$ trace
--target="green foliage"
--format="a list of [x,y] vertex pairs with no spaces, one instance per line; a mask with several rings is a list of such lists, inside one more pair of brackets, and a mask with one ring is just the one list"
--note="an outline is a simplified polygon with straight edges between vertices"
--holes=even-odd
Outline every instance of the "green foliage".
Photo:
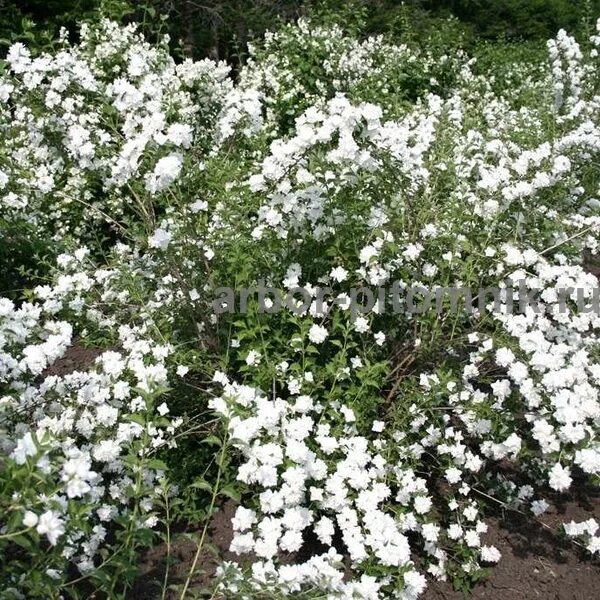
[[[398,31],[434,32],[442,19],[452,15],[458,19],[463,32],[469,32],[488,39],[546,39],[553,36],[561,27],[573,32],[589,26],[600,8],[599,0],[586,0],[582,2],[575,0],[496,0],[492,2],[485,0],[409,0],[405,2],[398,2],[394,0],[376,0],[372,2],[362,2],[368,9],[367,27],[369,31]],[[338,3],[333,1],[329,3],[333,12]]]
[[302,16],[308,17],[325,26],[339,25],[348,33],[361,36],[385,32],[395,42],[409,42],[441,47],[469,46],[477,35],[486,39],[516,39],[545,40],[562,28],[588,34],[600,7],[600,0],[495,0],[408,0],[402,3],[395,0],[281,0],[274,2],[267,0],[209,0],[199,3],[188,0],[147,0],[141,3],[130,0],[8,0],[0,8],[0,37],[5,43],[20,40],[49,47],[62,26],[74,32],[78,22],[96,18],[98,14],[123,22],[134,20],[141,23],[145,33],[151,36],[164,29],[165,18],[174,49],[179,49],[187,56],[226,59],[239,66],[245,61],[247,42],[261,38],[267,30],[277,29],[283,24]]
[[22,297],[25,288],[41,283],[48,272],[47,264],[54,261],[53,245],[48,239],[44,239],[33,227],[23,223],[18,225],[3,220],[0,215],[0,295],[15,299]]
[[533,84],[537,83],[546,76],[545,64],[547,51],[544,43],[535,41],[525,42],[513,42],[507,41],[503,43],[484,40],[479,40],[474,46],[471,51],[476,60],[474,72],[484,76],[488,75],[488,79],[492,88],[496,94],[504,96],[512,105],[516,107],[531,103],[535,104],[535,98],[539,93],[539,86],[535,85],[526,86],[519,83],[529,79]]
[[449,2],[449,8],[453,10],[458,17],[474,26],[478,34],[486,38],[535,39],[543,39],[551,37],[561,28],[573,31],[577,29],[583,17],[586,3],[575,0],[497,0],[490,2],[483,0],[464,0],[455,2]]
[[41,48],[52,47],[52,40],[56,38],[61,27],[65,27],[70,30],[75,30],[77,22],[92,17],[99,4],[99,0],[8,0],[0,4],[0,36],[4,45],[18,41],[24,41],[29,44],[33,42]]

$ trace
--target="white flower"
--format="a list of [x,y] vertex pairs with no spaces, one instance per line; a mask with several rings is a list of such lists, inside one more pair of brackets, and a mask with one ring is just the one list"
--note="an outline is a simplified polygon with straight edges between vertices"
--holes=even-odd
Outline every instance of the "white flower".
[[149,192],[154,194],[162,191],[177,179],[181,171],[183,164],[183,159],[181,155],[177,154],[171,154],[160,159],[155,166],[154,171],[146,176],[146,188]]
[[310,327],[308,336],[310,341],[315,344],[319,344],[323,342],[329,336],[327,329],[323,326],[318,325],[314,324]]
[[470,547],[479,547],[480,543],[480,538],[478,532],[474,530],[469,530],[465,533],[464,537],[466,544]]
[[18,42],[10,46],[6,58],[6,60],[12,70],[16,73],[22,73],[26,71],[31,62],[31,55],[29,50],[22,43]]
[[462,478],[462,473],[459,469],[455,468],[450,468],[445,471],[445,477],[447,481],[451,484],[458,483]]
[[463,535],[463,531],[462,527],[458,524],[456,523],[452,523],[448,528],[448,537],[453,540],[457,540],[461,538]]
[[581,468],[585,473],[594,474],[598,474],[600,471],[600,450],[589,448],[585,448],[576,452],[574,462],[581,467]]
[[252,533],[241,534],[236,532],[233,537],[232,541],[230,545],[230,551],[238,555],[251,553],[254,549],[254,545],[255,541]]
[[350,361],[353,368],[358,369],[356,368],[361,368],[364,364],[361,358],[357,356],[351,358]]
[[513,353],[510,349],[506,348],[499,348],[496,353],[496,362],[501,366],[506,367],[514,361],[515,357]]
[[24,526],[29,528],[34,527],[37,525],[38,521],[38,516],[34,513],[31,511],[26,511],[24,515],[23,522]]
[[463,510],[463,514],[468,521],[474,521],[476,520],[478,515],[478,511],[475,505],[472,504],[468,506]]
[[570,475],[570,470],[566,467],[564,467],[558,463],[556,463],[549,472],[549,485],[554,489],[558,491],[564,491],[568,489],[572,483],[572,479]]
[[167,248],[172,238],[172,234],[164,229],[158,228],[148,239],[148,243],[149,247],[154,248],[158,248],[163,250]]
[[404,574],[404,580],[405,588],[403,589],[401,598],[404,600],[415,600],[425,591],[427,584],[426,578],[421,574],[414,570],[410,570]]
[[586,522],[579,522],[572,521],[563,524],[563,527],[567,536],[572,537],[583,536],[586,532]]
[[440,527],[432,523],[428,523],[421,526],[421,533],[423,537],[426,541],[434,543],[437,542],[439,535]]
[[350,408],[344,405],[340,406],[340,411],[344,417],[345,421],[349,423],[351,422],[355,422],[356,418],[353,410]]
[[369,264],[372,258],[378,255],[378,251],[373,245],[369,245],[365,247],[360,251],[359,258],[360,262],[365,264]]
[[416,496],[414,500],[414,510],[419,514],[424,514],[430,511],[432,506],[432,500],[427,496]]
[[248,353],[248,354],[245,360],[246,364],[250,366],[254,366],[260,363],[261,354],[258,351],[252,350]]
[[373,420],[372,428],[371,428],[373,432],[379,433],[383,431],[385,427],[385,423],[383,421],[375,420],[374,422]]
[[43,513],[39,518],[36,530],[41,535],[46,535],[51,545],[56,545],[59,537],[63,535],[65,531],[64,522],[59,518],[59,514],[51,510],[50,510]]
[[403,256],[409,260],[415,260],[420,254],[423,250],[423,246],[419,244],[409,244],[406,248],[402,253]]
[[544,499],[532,501],[531,506],[531,510],[534,515],[538,516],[546,512],[549,507],[549,505]]
[[354,326],[355,330],[359,333],[364,333],[369,330],[370,326],[368,321],[365,317],[360,316],[355,319]]
[[334,281],[338,282],[342,282],[346,280],[348,275],[348,271],[341,266],[337,266],[330,271],[330,276]]
[[235,516],[232,520],[232,524],[235,531],[246,531],[251,528],[253,524],[257,522],[257,516],[255,511],[239,506],[236,510]]
[[158,522],[158,518],[156,515],[152,515],[144,519],[143,523],[145,527],[150,528],[154,528]]
[[190,205],[190,209],[193,213],[204,212],[204,211],[208,210],[208,202],[204,200],[197,200]]
[[335,528],[332,520],[327,517],[323,516],[314,526],[314,531],[318,538],[323,544],[328,545],[332,545],[332,539],[335,532]]
[[501,557],[501,554],[496,547],[492,546],[487,546],[485,545],[481,547],[480,551],[481,561],[489,563],[495,563],[499,561]]
[[84,455],[80,455],[65,462],[62,468],[62,480],[66,485],[66,493],[69,498],[77,498],[82,496],[91,490],[90,482],[96,480],[97,474],[90,469],[91,463],[90,458]]
[[600,553],[600,537],[594,536],[595,537],[591,537],[586,547],[587,550],[592,554]]
[[168,129],[166,133],[167,139],[174,144],[178,146],[182,146],[184,148],[189,148],[192,141],[192,129],[190,125],[183,123],[173,123]]
[[18,442],[16,447],[11,456],[19,466],[25,463],[28,457],[34,456],[39,452],[35,444],[31,433],[26,433]]
[[112,462],[119,456],[121,449],[118,443],[113,440],[101,440],[93,450],[92,454],[95,459],[101,462]]

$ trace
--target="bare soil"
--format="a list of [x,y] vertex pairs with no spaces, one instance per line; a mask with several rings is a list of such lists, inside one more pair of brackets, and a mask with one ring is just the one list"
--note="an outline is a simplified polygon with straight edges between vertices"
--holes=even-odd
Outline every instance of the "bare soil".
[[[489,576],[475,586],[471,596],[472,600],[592,600],[600,598],[600,564],[597,560],[593,561],[577,545],[556,533],[562,524],[571,520],[582,521],[592,518],[600,519],[600,497],[572,497],[556,504],[541,518],[539,523],[511,511],[487,520],[489,528],[483,539],[486,544],[496,546],[502,554],[500,562],[490,569]],[[432,582],[423,597],[424,600],[462,600],[465,596],[461,593],[454,591],[449,583]]]
[[57,360],[44,371],[43,376],[57,376],[61,377],[77,371],[85,371],[93,364],[97,357],[101,355],[106,350],[98,348],[88,348],[83,346],[77,339],[72,346],[68,347],[63,357]]

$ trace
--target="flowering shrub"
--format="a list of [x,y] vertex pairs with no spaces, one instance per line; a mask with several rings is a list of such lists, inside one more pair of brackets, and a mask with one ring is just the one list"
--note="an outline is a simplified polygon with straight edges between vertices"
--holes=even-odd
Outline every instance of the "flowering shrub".
[[210,145],[217,113],[231,88],[228,65],[209,61],[176,63],[169,55],[165,40],[155,47],[146,42],[133,25],[124,28],[104,19],[98,27],[82,26],[79,44],[71,46],[64,37],[64,49],[54,55],[42,54],[34,58],[28,49],[20,43],[11,46],[7,57],[8,69],[0,81],[0,133],[3,143],[3,166],[0,172],[0,204],[4,219],[30,221],[60,242],[68,235],[80,240],[93,240],[102,224],[122,233],[124,219],[136,213],[151,221],[164,198],[165,190],[181,173],[184,149],[199,155]]
[[[593,361],[598,315],[574,310],[577,293],[590,302],[598,283],[580,267],[584,250],[597,251],[598,220],[595,214],[598,179],[589,172],[598,144],[595,49],[587,63],[573,39],[563,34],[549,44],[553,76],[536,82],[543,102],[517,109],[493,92],[487,80],[463,68],[460,87],[446,99],[432,95],[397,120],[383,121],[383,111],[374,104],[354,104],[342,95],[308,110],[296,120],[295,134],[271,144],[268,153],[246,183],[256,199],[255,215],[246,227],[258,246],[252,268],[275,289],[329,285],[337,298],[361,286],[378,286],[395,280],[399,285],[501,287],[502,306],[492,315],[445,314],[354,314],[336,301],[319,310],[316,300],[298,317],[268,317],[269,338],[257,338],[248,323],[235,314],[233,328],[241,380],[237,383],[217,374],[225,393],[211,404],[227,421],[231,439],[245,457],[237,476],[255,492],[234,518],[234,552],[257,555],[250,580],[233,564],[222,570],[227,593],[252,594],[266,587],[286,595],[318,589],[334,597],[417,597],[426,584],[410,560],[413,553],[425,554],[426,570],[435,577],[477,578],[483,564],[497,562],[500,552],[486,544],[481,502],[488,496],[538,516],[545,508],[544,487],[563,492],[571,486],[573,469],[595,478],[600,466],[596,436],[599,408]],[[510,280],[541,292],[540,309],[507,310]],[[300,551],[310,530],[322,546],[320,555],[295,566],[279,563],[282,553]],[[508,461],[518,466],[531,482],[517,487],[493,466]],[[571,288],[568,311],[559,310],[559,291]],[[348,557],[356,578],[348,581],[340,552]],[[594,553],[598,544],[591,538],[587,548]],[[290,343],[278,339],[283,330]]]
[[[465,588],[482,576],[484,567],[501,559],[500,552],[486,541],[486,511],[490,501],[539,517],[553,494],[567,492],[576,478],[597,482],[600,473],[598,311],[585,309],[598,297],[598,280],[584,269],[584,257],[597,254],[600,244],[598,30],[585,51],[563,31],[548,45],[550,64],[507,67],[505,75],[517,88],[505,90],[467,58],[429,57],[379,38],[360,41],[302,21],[268,37],[233,84],[222,67],[209,62],[174,64],[162,46],[154,50],[132,30],[107,22],[85,32],[80,46],[32,60],[23,46],[12,46],[4,84],[12,116],[5,126],[21,132],[8,146],[4,204],[20,194],[27,202],[12,206],[11,219],[36,219],[59,239],[71,233],[81,247],[58,259],[51,284],[33,289],[31,302],[0,304],[0,358],[3,512],[0,545],[36,556],[36,562],[3,552],[7,586],[13,596],[44,597],[53,586],[75,595],[80,577],[112,596],[128,584],[123,564],[132,563],[159,518],[168,538],[172,512],[156,513],[172,489],[181,488],[178,518],[191,513],[180,500],[203,503],[204,529],[181,598],[190,591],[211,516],[223,495],[237,500],[231,548],[240,562],[222,562],[213,594],[233,598],[418,598],[431,578],[448,579]],[[376,294],[384,288],[482,290],[459,311],[444,299],[437,308],[357,304],[356,290]],[[90,226],[67,200],[72,187],[121,238],[100,263],[85,247]],[[76,337],[102,351],[87,370],[59,376],[48,371]],[[599,550],[596,522],[564,525],[593,554]],[[177,465],[177,444],[202,462],[194,473]],[[266,300],[251,294],[242,311],[234,290],[269,287]],[[65,93],[56,116],[40,108],[40,88],[47,99]],[[300,286],[309,300],[280,301]],[[44,191],[34,186],[48,172],[53,185]],[[177,384],[192,390],[192,398],[166,388]],[[194,427],[177,432],[188,418]]]
[[[55,320],[38,306],[26,303],[17,308],[7,299],[0,304],[0,359],[2,383],[0,405],[1,444],[5,456],[0,474],[3,531],[1,536],[3,583],[7,597],[50,597],[55,588],[73,579],[67,567],[70,562],[77,568],[80,577],[106,582],[124,574],[119,559],[128,559],[136,545],[149,543],[156,521],[155,504],[164,492],[163,476],[166,466],[154,456],[155,450],[167,443],[178,422],[167,419],[168,407],[158,399],[166,383],[165,359],[170,349],[149,344],[136,328],[122,327],[119,332],[122,351],[104,351],[89,369],[59,376],[48,373],[48,369],[60,359],[72,344],[73,328],[69,323]],[[127,581],[114,581],[119,588]]]
[[348,35],[337,25],[327,27],[301,20],[296,24],[289,25],[274,33],[268,32],[260,46],[250,45],[250,57],[240,74],[240,88],[259,91],[266,108],[268,122],[278,133],[282,127],[284,131],[308,107],[319,104],[340,92],[357,101],[380,102],[387,113],[395,114],[412,102],[430,92],[442,92],[446,90],[466,58],[458,51],[456,58],[448,55],[433,56],[405,45],[399,46],[386,42],[382,36],[371,37],[361,42]]

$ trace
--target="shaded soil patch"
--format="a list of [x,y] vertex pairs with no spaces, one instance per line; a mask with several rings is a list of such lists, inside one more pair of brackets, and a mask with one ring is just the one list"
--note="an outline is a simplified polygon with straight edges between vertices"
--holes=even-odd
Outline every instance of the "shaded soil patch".
[[[500,562],[491,568],[488,577],[476,585],[471,596],[473,600],[590,600],[600,597],[600,563],[589,559],[576,545],[554,533],[563,523],[573,520],[578,522],[593,518],[600,521],[600,497],[576,496],[555,503],[538,523],[517,513],[507,511],[503,514],[486,520],[490,530],[483,536],[483,543],[496,546],[502,554]],[[454,591],[449,583],[431,582],[422,600],[462,600],[466,597],[462,593]]]
[[[162,543],[151,548],[145,553],[139,566],[141,573],[132,590],[127,594],[127,598],[134,600],[147,600],[160,598],[166,570],[167,561],[169,561],[168,586],[175,588],[169,590],[166,595],[167,600],[179,599],[180,593],[175,589],[184,584],[193,563],[197,548],[196,542],[202,534],[202,530],[189,531],[190,537],[186,537],[182,534],[175,534],[171,542],[170,554],[166,543]],[[205,540],[203,549],[198,560],[196,570],[190,584],[192,590],[210,589],[213,583],[217,567],[219,563],[218,553],[225,550],[228,545],[225,541],[226,533],[211,526],[210,538]]]
[[[218,565],[224,560],[244,564],[250,564],[256,558],[252,555],[238,555],[229,551],[233,535],[231,520],[236,510],[236,504],[229,500],[220,509],[211,520],[203,548],[197,564],[197,570],[190,582],[190,590],[197,593],[212,588]],[[153,600],[161,596],[167,560],[167,545],[163,543],[148,550],[142,559],[140,567],[141,575],[133,589],[127,597],[133,600]],[[197,548],[196,541],[200,539],[202,528],[188,532],[193,536],[193,540],[181,533],[172,535],[169,575],[169,584],[176,587],[184,584],[193,562]],[[295,554],[279,553],[280,563],[301,563],[313,556],[326,551],[326,547],[321,545],[316,539],[306,540],[302,548]],[[180,592],[170,590],[165,597],[169,600],[174,600],[180,598]]]
[[57,360],[44,371],[43,377],[53,376],[57,376],[61,377],[72,373],[76,371],[86,371],[94,362],[106,349],[98,348],[88,348],[83,346],[77,339],[72,346],[68,347],[63,357]]

